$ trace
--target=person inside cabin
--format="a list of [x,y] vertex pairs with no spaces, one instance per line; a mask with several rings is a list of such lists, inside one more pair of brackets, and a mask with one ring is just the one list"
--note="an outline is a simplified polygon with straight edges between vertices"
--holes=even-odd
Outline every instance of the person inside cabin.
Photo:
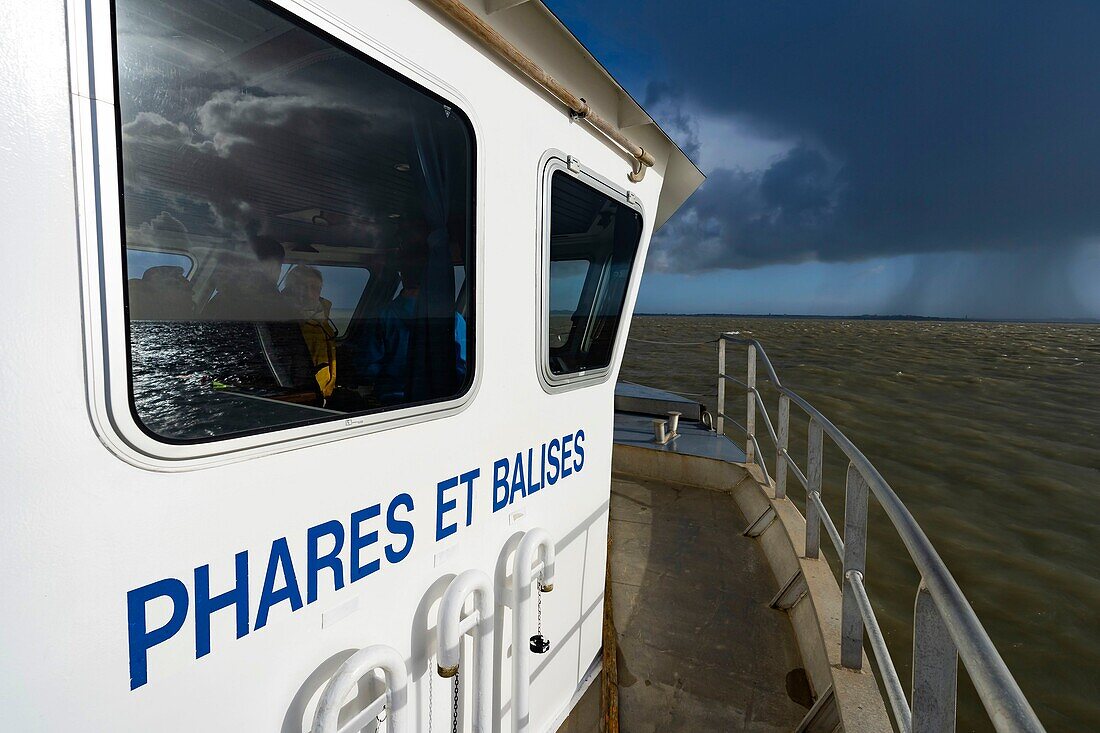
[[[455,297],[454,320],[454,332],[457,385],[465,381],[467,366],[467,323],[464,313],[466,309],[461,303],[465,302],[463,295],[464,291],[454,292]],[[464,261],[463,243],[464,239],[459,233],[464,224],[464,220],[456,216],[453,220],[448,223],[451,267],[452,275],[454,271],[454,263]]]
[[[241,372],[247,374],[266,373],[273,384],[247,384],[242,386],[277,388],[281,396],[289,401],[320,404],[323,397],[314,376],[313,360],[298,322],[300,317],[279,291],[277,285],[285,257],[283,245],[271,236],[252,236],[244,252],[227,253],[219,265],[215,278],[216,293],[202,310],[202,318],[207,321],[246,324],[252,328],[235,334],[241,341],[238,350],[242,358],[257,362],[242,365]],[[225,375],[232,380],[234,375]]]
[[130,318],[134,320],[190,320],[194,314],[194,302],[191,282],[186,278],[182,267],[173,265],[152,266],[145,270],[140,279],[130,279],[128,286]]
[[290,269],[285,278],[282,293],[290,307],[297,315],[302,334],[310,353],[318,387],[324,400],[331,398],[336,386],[336,342],[337,330],[330,317],[332,302],[322,297],[323,275],[317,268],[306,265],[296,265]]
[[[400,277],[400,291],[380,312],[377,319],[356,337],[352,345],[358,366],[358,379],[373,384],[373,398],[381,405],[398,404],[409,400],[410,395],[417,392],[410,364],[410,350],[414,329],[423,325],[417,318],[417,301],[421,296],[425,272],[428,265],[430,228],[423,220],[412,220],[404,228],[404,240],[396,255],[396,264]],[[448,348],[453,352],[446,357],[454,366],[457,384],[464,380],[466,368],[466,324],[461,314],[454,311],[452,305],[453,327],[453,340]]]
[[407,370],[409,338],[426,252],[426,226],[419,222],[411,222],[405,229],[405,242],[395,255],[396,265],[400,278],[400,289],[397,295],[383,307],[367,329],[361,333],[355,345],[360,379],[373,384],[373,397],[381,406],[403,402],[407,383]]

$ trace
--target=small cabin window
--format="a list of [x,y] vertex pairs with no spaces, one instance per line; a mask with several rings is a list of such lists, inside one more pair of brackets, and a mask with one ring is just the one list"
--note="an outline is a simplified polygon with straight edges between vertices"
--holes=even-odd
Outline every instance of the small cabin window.
[[145,431],[166,442],[200,442],[345,417],[455,401],[468,391],[474,372],[474,135],[467,116],[452,104],[270,2],[254,0],[115,0],[119,132],[130,381],[134,416]]
[[[326,298],[331,304],[328,308],[330,320],[335,329],[337,338],[342,339],[346,337],[348,327],[354,317],[356,309],[366,290],[370,277],[370,271],[363,267],[323,265],[314,266],[320,275],[319,281],[324,289]],[[279,288],[281,292],[286,291],[289,273],[295,266],[284,264],[280,275]],[[291,276],[290,280],[292,288],[296,276]]]
[[127,249],[126,268],[129,276],[128,289],[129,318],[139,320],[153,320],[170,319],[181,313],[188,312],[192,306],[188,291],[188,278],[193,268],[193,262],[188,255],[170,252],[143,250],[135,247]]
[[545,296],[548,310],[546,321],[546,365],[550,381],[602,371],[610,367],[617,332],[623,314],[629,281],[642,233],[642,215],[620,198],[561,169],[552,171],[550,178],[550,200],[547,292]]

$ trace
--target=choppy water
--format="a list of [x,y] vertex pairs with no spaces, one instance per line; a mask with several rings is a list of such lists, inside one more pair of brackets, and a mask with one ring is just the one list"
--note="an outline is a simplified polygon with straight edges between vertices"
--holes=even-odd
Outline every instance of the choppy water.
[[[1048,731],[1100,731],[1100,325],[1013,324],[663,316],[634,318],[631,338],[685,342],[708,340],[733,329],[762,341],[782,380],[825,413],[872,460],[918,520],[963,589]],[[911,617],[918,576],[886,518],[871,502],[867,584],[902,680],[910,677]],[[683,393],[705,393],[699,400],[714,405],[716,346],[668,346],[630,342],[620,378]],[[845,462],[826,438],[825,501],[833,518],[842,521]],[[960,669],[959,731],[992,730],[964,672]],[[792,408],[792,452],[804,467],[806,421]],[[731,362],[744,373],[743,351],[731,352]],[[792,477],[788,489],[797,502],[805,495]],[[776,396],[765,388],[763,393],[774,419]],[[765,452],[771,446],[760,427]]]
[[295,405],[266,402],[221,394],[211,387],[214,380],[235,384],[268,384],[271,379],[263,364],[252,325],[247,323],[182,321],[136,321],[131,324],[131,374],[135,412],[144,426],[161,437],[176,440],[208,439],[238,432],[288,425],[317,418],[317,414]]

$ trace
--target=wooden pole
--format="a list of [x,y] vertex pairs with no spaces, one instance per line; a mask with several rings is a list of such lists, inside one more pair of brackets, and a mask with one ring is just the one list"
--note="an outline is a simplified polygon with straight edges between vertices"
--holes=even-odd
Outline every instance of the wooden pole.
[[607,559],[605,581],[605,593],[604,610],[601,688],[601,714],[600,729],[601,733],[619,733],[619,711],[617,659],[618,655],[617,632],[614,621],[612,602],[611,547],[612,539],[609,526],[607,545]]

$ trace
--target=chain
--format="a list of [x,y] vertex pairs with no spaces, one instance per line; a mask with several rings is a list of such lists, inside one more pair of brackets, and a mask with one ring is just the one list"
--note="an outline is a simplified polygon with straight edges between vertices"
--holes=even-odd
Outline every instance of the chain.
[[459,695],[459,674],[456,672],[453,679],[453,691],[452,714],[452,720],[451,733],[458,733]]
[[428,691],[428,733],[432,733],[432,728],[434,708],[434,697],[433,693],[434,687],[434,682],[435,656],[429,658],[427,679]]
[[538,583],[537,594],[537,633],[541,635],[542,633],[542,596],[543,580],[541,572],[536,583]]

